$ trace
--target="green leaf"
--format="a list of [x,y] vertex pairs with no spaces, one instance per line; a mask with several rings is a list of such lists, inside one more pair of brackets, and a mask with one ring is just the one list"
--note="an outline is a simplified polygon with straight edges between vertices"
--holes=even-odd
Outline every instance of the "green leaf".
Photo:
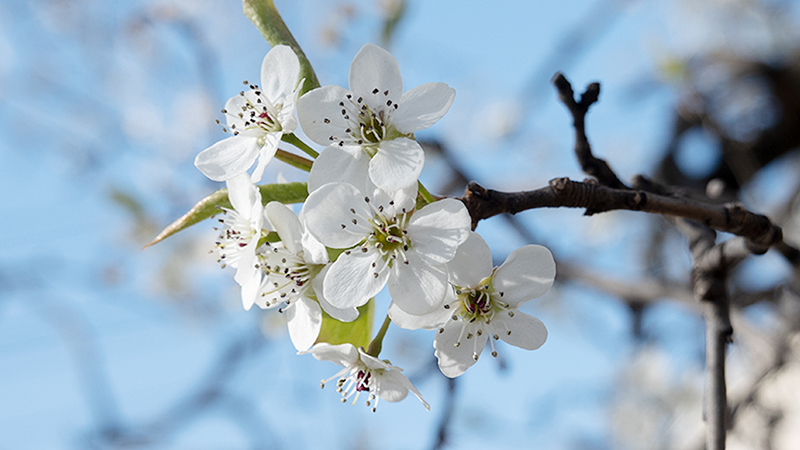
[[298,57],[300,64],[300,78],[306,81],[299,92],[301,96],[308,91],[320,86],[318,79],[308,59],[282,19],[272,0],[243,0],[243,11],[245,15],[258,29],[271,46],[284,44],[292,48]]
[[[227,189],[223,188],[202,199],[185,214],[165,228],[150,242],[144,248],[151,246],[188,227],[219,213],[219,208],[232,208],[228,195]],[[306,183],[293,182],[287,183],[270,184],[259,186],[262,198],[262,204],[266,204],[272,201],[278,201],[285,204],[299,203],[305,201],[308,195]]]
[[335,345],[346,343],[350,343],[356,347],[362,347],[367,348],[371,340],[374,311],[374,299],[370,299],[366,304],[358,308],[359,316],[352,322],[342,322],[335,319],[330,316],[323,311],[323,318],[320,333],[316,343],[325,342]]

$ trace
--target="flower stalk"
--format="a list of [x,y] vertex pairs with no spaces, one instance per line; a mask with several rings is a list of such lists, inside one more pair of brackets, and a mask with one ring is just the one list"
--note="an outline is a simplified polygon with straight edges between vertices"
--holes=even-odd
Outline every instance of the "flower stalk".
[[391,319],[388,314],[387,315],[382,325],[377,334],[370,344],[368,349],[367,354],[374,357],[378,357],[382,349],[382,342],[385,335],[391,322]]
[[311,64],[301,48],[284,22],[274,4],[273,0],[243,0],[243,11],[245,15],[258,29],[271,46],[284,45],[291,47],[298,57],[300,64],[300,79],[304,78],[305,82],[300,91],[301,96],[308,91],[320,86],[319,82]]
[[436,201],[436,199],[424,186],[421,181],[418,181],[418,191],[421,196],[424,200],[426,205],[432,203]]
[[313,162],[309,160],[298,155],[293,154],[283,150],[278,149],[275,155],[275,158],[285,163],[304,171],[309,172],[311,169]]
[[318,158],[319,153],[314,150],[310,147],[293,133],[282,135],[282,140],[292,145],[301,150],[313,158]]

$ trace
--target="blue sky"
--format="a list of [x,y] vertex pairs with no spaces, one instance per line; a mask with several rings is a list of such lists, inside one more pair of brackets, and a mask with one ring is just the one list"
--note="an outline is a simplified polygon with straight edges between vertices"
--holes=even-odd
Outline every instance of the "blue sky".
[[[34,2],[12,1],[0,5],[0,181],[7,203],[0,272],[0,448],[91,448],[103,427],[131,432],[126,438],[146,449],[262,448],[427,448],[432,444],[444,401],[445,379],[434,369],[430,333],[390,329],[384,355],[406,370],[433,408],[428,414],[413,397],[397,404],[382,403],[377,415],[360,406],[341,406],[333,389],[319,390],[318,381],[338,371],[336,366],[296,355],[276,313],[242,312],[231,271],[221,271],[208,253],[215,233],[207,222],[142,252],[141,247],[157,231],[217,187],[191,165],[195,154],[223,136],[213,121],[227,98],[239,91],[243,79],[255,79],[268,45],[242,14],[239,2],[173,0]],[[584,178],[572,154],[571,121],[548,83],[554,71],[563,70],[578,91],[591,81],[602,81],[602,98],[588,115],[588,131],[597,154],[607,159],[623,178],[652,170],[664,145],[678,86],[665,81],[659,65],[669,58],[685,58],[723,42],[745,53],[763,51],[763,34],[742,26],[744,38],[732,37],[723,25],[707,30],[713,13],[683,2],[577,1],[567,7],[553,2],[412,1],[391,48],[400,65],[406,88],[441,80],[458,91],[448,116],[418,137],[443,139],[470,175],[486,186],[506,190],[539,188],[553,177]],[[525,309],[548,324],[549,341],[534,353],[506,346],[500,348],[506,369],[486,357],[460,379],[451,440],[459,448],[615,448],[607,410],[621,371],[636,348],[630,334],[630,312],[616,300],[579,286],[559,285]],[[542,210],[519,215],[535,236],[564,260],[618,278],[641,276],[641,250],[651,219],[627,212],[584,218],[580,211]],[[349,62],[364,42],[376,41],[381,13],[377,2],[275,1],[324,83],[346,84]],[[648,313],[645,321],[677,371],[697,366],[702,346],[702,323],[681,306],[666,302]],[[478,227],[499,261],[524,242],[498,218]],[[205,408],[185,404],[210,377],[224,379],[216,406]],[[433,191],[447,181],[442,162],[430,157],[422,178]],[[700,139],[687,164],[702,165],[715,151]],[[672,277],[686,279],[689,255],[678,250]],[[273,166],[265,177],[304,178],[296,169]],[[565,46],[577,28],[593,36],[590,45]],[[788,276],[781,264],[767,258],[769,273]],[[322,39],[327,29],[339,37],[338,45]],[[796,21],[797,7],[790,7],[784,20]]]

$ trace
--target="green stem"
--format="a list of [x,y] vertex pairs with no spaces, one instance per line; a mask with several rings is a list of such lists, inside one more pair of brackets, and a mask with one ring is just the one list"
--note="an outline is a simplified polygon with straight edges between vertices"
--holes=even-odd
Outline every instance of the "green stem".
[[314,150],[310,147],[293,133],[285,134],[282,136],[282,140],[296,147],[304,152],[313,158],[318,158],[319,153]]
[[313,162],[307,159],[297,155],[278,149],[275,155],[275,158],[292,166],[305,171],[310,172]]
[[377,358],[380,353],[382,349],[382,343],[383,339],[391,321],[390,316],[389,318],[388,313],[380,329],[375,337],[369,345],[367,353],[372,356]]
[[418,180],[418,188],[419,192],[424,200],[425,200],[426,204],[430,204],[436,201],[436,200],[433,195],[429,193],[422,183]]
[[275,6],[273,0],[243,0],[243,11],[245,15],[258,29],[271,46],[286,45],[292,48],[300,61],[300,79],[304,78],[305,82],[300,91],[300,95],[310,90],[320,86],[318,79],[308,59],[282,19]]

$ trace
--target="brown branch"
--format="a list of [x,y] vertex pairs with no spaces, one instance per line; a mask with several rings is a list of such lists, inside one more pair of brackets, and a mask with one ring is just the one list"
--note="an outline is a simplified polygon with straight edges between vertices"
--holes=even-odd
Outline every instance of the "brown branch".
[[[607,163],[593,156],[585,130],[585,116],[590,106],[598,100],[600,86],[596,83],[589,85],[579,101],[575,100],[572,87],[563,75],[557,74],[552,78],[561,99],[572,115],[575,134],[575,154],[584,172],[597,180],[578,182],[563,178],[550,180],[549,186],[531,191],[509,193],[486,189],[474,182],[470,183],[460,200],[465,204],[472,218],[472,229],[476,228],[480,220],[504,213],[514,214],[526,210],[547,207],[584,208],[586,215],[615,210],[630,210],[662,215],[671,218],[688,238],[694,261],[692,272],[692,294],[702,308],[706,330],[706,384],[704,400],[704,417],[707,425],[706,450],[724,450],[729,419],[725,366],[726,347],[732,340],[733,330],[730,317],[730,303],[726,283],[730,270],[750,254],[762,254],[774,245],[795,267],[800,259],[800,251],[783,242],[782,230],[765,216],[748,211],[738,203],[722,205],[708,203],[705,198],[690,195],[651,181],[641,176],[635,178],[631,188],[622,183]],[[621,292],[630,305],[641,305],[659,292],[651,286],[631,290],[617,284],[597,283],[600,287]],[[717,246],[715,230],[729,232],[737,236]]]
[[[800,251],[784,243],[781,228],[775,225],[765,216],[748,211],[741,204],[713,205],[700,198],[687,195],[641,177],[635,177],[633,189],[623,184],[605,161],[593,156],[585,131],[585,116],[590,106],[598,100],[600,86],[596,83],[589,85],[579,101],[575,101],[573,88],[563,75],[557,73],[553,79],[560,98],[572,115],[575,132],[575,154],[584,172],[594,177],[596,181],[577,182],[564,178],[552,179],[548,186],[532,191],[509,193],[486,189],[474,182],[470,183],[460,200],[465,204],[472,218],[472,229],[476,228],[480,220],[502,213],[514,214],[531,209],[547,207],[584,208],[587,215],[614,210],[640,211],[670,217],[688,238],[693,256],[692,289],[694,297],[702,307],[706,329],[706,386],[704,402],[704,415],[707,425],[706,450],[724,450],[729,416],[725,375],[725,353],[727,344],[731,342],[733,331],[730,318],[730,301],[725,283],[732,268],[751,253],[762,254],[775,245],[793,265],[800,259]],[[717,245],[715,230],[729,232],[738,236]],[[654,295],[652,291],[625,291],[626,296],[634,298]]]
[[749,251],[756,253],[764,253],[770,246],[782,242],[782,231],[766,217],[746,210],[740,204],[722,205],[710,205],[687,199],[665,196],[639,190],[615,189],[589,182],[578,182],[563,178],[557,178],[550,181],[549,186],[531,191],[508,193],[487,189],[473,182],[469,184],[464,194],[460,199],[466,206],[472,218],[473,230],[479,221],[503,213],[515,214],[525,210],[548,207],[586,208],[586,215],[615,210],[629,210],[695,220],[713,229],[732,233],[747,239],[745,243]]
[[736,238],[715,246],[716,233],[711,229],[696,222],[685,220],[677,220],[676,224],[680,231],[688,238],[694,261],[692,273],[692,287],[695,298],[702,304],[706,333],[705,339],[706,343],[706,379],[704,399],[704,416],[707,428],[706,435],[706,450],[724,450],[729,419],[725,373],[725,353],[727,345],[732,339],[733,330],[730,318],[729,301],[726,285],[727,277],[732,268],[750,254],[745,240]]
[[574,98],[574,92],[568,80],[560,73],[556,73],[551,80],[558,92],[560,101],[566,106],[572,116],[575,133],[575,153],[584,173],[594,177],[603,185],[619,189],[624,189],[628,186],[621,182],[606,161],[595,157],[592,153],[585,131],[585,116],[590,106],[598,100],[600,89],[599,83],[591,83],[586,89],[577,103]]
[[706,444],[706,450],[724,450],[725,442],[729,412],[727,404],[727,391],[725,375],[725,352],[727,344],[731,341],[733,330],[730,323],[728,299],[723,290],[722,295],[703,301],[706,330],[706,383],[704,401],[705,420],[707,425]]
[[472,220],[472,229],[476,228],[479,221],[502,213],[516,214],[521,211],[544,207],[561,207],[584,208],[587,215],[614,210],[632,210],[673,217],[695,220],[708,227],[743,237],[747,240],[730,244],[743,245],[743,249],[756,254],[763,254],[773,245],[782,243],[782,231],[765,216],[749,212],[739,204],[719,205],[708,204],[698,199],[677,195],[670,189],[652,182],[641,176],[636,177],[635,190],[624,185],[604,160],[594,157],[586,135],[584,119],[589,107],[598,100],[600,87],[598,83],[589,84],[579,101],[575,101],[573,89],[567,79],[557,72],[552,81],[558,91],[560,99],[572,114],[575,131],[575,153],[584,171],[597,179],[597,183],[572,181],[567,178],[552,179],[547,187],[532,191],[507,193],[486,189],[474,182],[470,183],[461,199],[469,210]]
[[579,101],[575,101],[574,92],[568,80],[557,72],[552,81],[558,91],[560,99],[572,114],[575,133],[575,154],[584,171],[597,179],[597,183],[572,181],[567,178],[558,178],[551,180],[548,187],[532,191],[507,193],[486,189],[475,183],[470,183],[461,199],[467,207],[472,218],[472,229],[476,228],[480,220],[502,213],[514,214],[521,211],[544,207],[565,207],[584,208],[587,215],[614,210],[630,210],[694,220],[716,230],[732,233],[747,239],[729,244],[756,254],[765,253],[772,245],[782,243],[782,231],[765,216],[749,212],[739,204],[719,205],[708,204],[697,199],[676,195],[669,188],[661,186],[640,176],[636,177],[635,190],[624,185],[605,161],[593,155],[585,131],[585,116],[590,106],[598,100],[600,88],[598,83],[589,84]]
[[786,258],[786,260],[796,268],[800,267],[800,251],[796,248],[791,246],[784,242],[782,242],[776,245],[777,250]]

